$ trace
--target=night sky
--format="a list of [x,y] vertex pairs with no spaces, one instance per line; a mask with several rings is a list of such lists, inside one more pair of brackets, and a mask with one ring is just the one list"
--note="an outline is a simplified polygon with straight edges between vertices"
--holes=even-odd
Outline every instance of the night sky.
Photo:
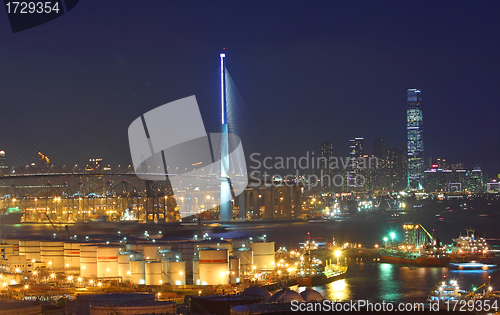
[[39,149],[57,163],[81,163],[89,158],[102,157],[105,163],[127,163],[130,159],[127,144],[127,127],[138,116],[158,106],[191,95],[197,96],[207,131],[218,132],[218,80],[219,54],[224,46],[227,56],[227,68],[241,95],[236,131],[242,138],[246,153],[258,152],[274,156],[303,156],[307,150],[319,152],[321,141],[332,141],[337,155],[346,156],[350,137],[365,137],[366,153],[371,153],[372,138],[386,136],[389,148],[400,148],[406,140],[406,91],[409,87],[422,89],[424,121],[424,143],[426,159],[443,157],[453,161],[481,162],[492,175],[500,172],[498,165],[500,60],[500,1],[395,1],[391,2],[357,1],[90,1],[83,1],[63,16],[43,25],[12,34],[4,8],[0,8],[0,148],[6,150],[10,166],[35,161]]

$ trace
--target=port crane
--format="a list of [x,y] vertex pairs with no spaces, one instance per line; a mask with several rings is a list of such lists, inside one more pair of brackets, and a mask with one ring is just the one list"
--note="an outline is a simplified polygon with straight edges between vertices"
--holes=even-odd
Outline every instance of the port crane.
[[[45,215],[53,227],[56,232],[58,232],[57,228],[55,226],[51,220],[47,213],[45,213]],[[71,238],[69,233],[69,229],[68,225],[65,225],[65,229],[67,233],[68,239],[70,239]]]

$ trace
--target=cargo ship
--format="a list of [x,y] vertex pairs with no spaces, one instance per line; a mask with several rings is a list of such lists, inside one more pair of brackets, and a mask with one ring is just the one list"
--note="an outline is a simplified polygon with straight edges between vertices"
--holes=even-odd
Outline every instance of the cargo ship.
[[[380,251],[381,262],[386,263],[401,264],[417,266],[436,267],[446,266],[450,263],[451,259],[446,253],[444,246],[441,246],[441,242],[426,231],[426,230],[422,225],[418,224],[409,223],[403,225],[404,235],[404,243],[396,246],[392,245]],[[428,240],[432,241],[429,244]]]
[[477,238],[475,230],[471,229],[466,229],[466,236],[459,235],[459,238],[453,239],[454,244],[447,248],[447,252],[451,259],[451,262],[458,263],[475,263],[492,264],[494,261],[495,253],[489,251],[488,244],[484,238]]
[[21,219],[23,215],[23,211],[16,207],[12,208],[0,209],[0,224],[16,224],[21,223]]
[[380,254],[381,256],[381,262],[386,263],[400,264],[409,265],[419,266],[434,267],[439,267],[446,266],[451,262],[451,258],[445,255],[437,253],[433,254],[428,254],[420,252],[412,252],[397,250],[385,249],[387,250],[381,250]]
[[[330,259],[328,264],[328,259],[325,259],[324,265],[320,259],[311,254],[311,250],[318,251],[318,243],[311,242],[307,241],[301,249],[303,253],[303,258],[300,263],[296,279],[296,281],[299,285],[311,287],[312,286],[320,286],[337,280],[344,279],[346,273],[348,268],[347,265],[339,265],[337,259],[337,264],[332,264]],[[320,251],[327,252],[330,254],[325,256],[333,256],[334,250],[325,248]]]
[[295,279],[299,285],[306,286],[319,286],[333,282],[339,280],[344,279],[348,268],[347,266],[343,266],[332,264],[327,266],[323,269],[316,269],[316,272],[308,274],[303,274],[299,271],[299,276]]

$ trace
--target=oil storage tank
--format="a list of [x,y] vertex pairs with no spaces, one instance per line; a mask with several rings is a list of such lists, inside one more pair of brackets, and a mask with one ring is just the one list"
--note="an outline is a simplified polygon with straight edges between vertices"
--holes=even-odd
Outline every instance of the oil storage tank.
[[64,261],[65,269],[68,270],[76,270],[80,269],[80,253],[81,243],[75,242],[65,242],[64,245]]
[[[91,311],[91,305],[102,305],[102,303],[106,303],[110,304],[121,305],[128,303],[140,303],[148,301],[153,303],[155,300],[155,294],[131,293],[112,293],[108,294],[101,294],[81,295],[77,296],[76,301],[76,315],[88,315],[93,314]],[[126,312],[125,312],[119,314],[130,314],[132,313]],[[107,313],[105,314],[109,314],[109,308]],[[132,314],[136,314],[134,311]]]
[[58,241],[40,241],[40,255],[41,261],[46,263],[48,269],[60,270],[64,268],[64,242]]
[[20,240],[19,243],[19,255],[25,255],[27,259],[31,260],[40,261],[41,261],[40,250],[40,240]]
[[158,255],[160,258],[161,259],[165,259],[173,261],[179,261],[183,260],[182,257],[182,253],[183,252],[174,250],[168,249],[162,249],[158,251]]
[[200,281],[202,285],[212,285],[229,284],[229,255],[227,249],[203,249],[199,251],[199,273]]
[[140,285],[138,284],[143,285],[146,283],[145,280],[145,261],[141,259],[139,260],[131,260],[130,262],[131,276],[131,283],[133,284]]
[[143,244],[143,249],[144,259],[147,260],[158,260],[158,257],[159,251],[164,250],[170,249],[170,245],[156,244]]
[[80,248],[80,273],[81,277],[87,278],[92,277],[97,277],[97,251],[98,245],[82,245]]
[[170,284],[175,285],[185,285],[186,283],[186,265],[185,261],[176,262],[172,261],[170,262],[169,263],[169,272]]
[[229,259],[229,283],[232,284],[239,283],[240,281],[240,262],[239,258],[231,256]]
[[270,270],[274,269],[275,259],[275,242],[255,242],[248,245],[253,252],[253,256],[254,264],[258,270]]
[[2,300],[0,303],[0,315],[38,315],[42,314],[42,305],[40,302],[32,301]]
[[251,272],[252,272],[252,267],[254,262],[253,257],[253,251],[248,248],[242,248],[240,249],[239,249],[234,252],[236,255],[240,260],[240,272],[242,275],[246,275]]
[[199,270],[199,260],[193,260],[193,284],[197,285],[201,285],[201,282]]
[[116,246],[97,246],[97,277],[118,277],[118,257],[120,248]]
[[145,263],[145,277],[146,285],[160,285],[163,283],[162,276],[162,262],[160,261],[149,261]]
[[118,256],[118,276],[121,277],[122,281],[127,282],[129,282],[131,277],[130,261],[133,260],[141,260],[143,256],[142,257],[142,253],[130,251],[126,251],[124,252],[120,252]]

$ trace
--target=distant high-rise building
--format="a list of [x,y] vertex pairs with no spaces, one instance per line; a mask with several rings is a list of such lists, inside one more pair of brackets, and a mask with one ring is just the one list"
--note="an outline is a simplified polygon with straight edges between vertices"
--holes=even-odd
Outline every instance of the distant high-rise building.
[[378,137],[373,140],[373,155],[379,159],[387,159],[387,142],[385,137]]
[[8,167],[6,163],[5,151],[1,150],[3,151],[0,151],[0,173],[5,174],[8,172]]
[[333,157],[333,146],[331,142],[323,142],[321,145],[321,169],[323,178],[322,179],[322,186],[324,191],[329,191],[333,188],[332,186],[332,182],[334,174],[334,169],[330,167],[331,158]]
[[468,190],[470,191],[479,192],[483,191],[483,174],[480,165],[476,165],[473,170],[470,171],[468,186]]
[[408,158],[407,168],[408,176],[408,189],[413,190],[423,190],[424,186],[424,156],[423,133],[423,121],[421,101],[421,91],[417,89],[407,89],[407,138],[408,146],[407,150]]
[[389,190],[398,191],[403,190],[407,187],[405,164],[406,166],[406,155],[403,151],[396,149],[389,149],[387,156],[387,161],[386,165],[388,174],[388,186]]
[[362,175],[362,170],[358,168],[360,160],[363,156],[363,146],[364,138],[351,138],[350,141],[350,159],[349,168],[350,166],[349,185],[358,187],[362,182],[360,179],[359,175]]
[[350,162],[351,167],[356,166],[357,162],[356,162],[358,158],[363,156],[363,146],[364,138],[353,138],[351,139],[350,140]]

